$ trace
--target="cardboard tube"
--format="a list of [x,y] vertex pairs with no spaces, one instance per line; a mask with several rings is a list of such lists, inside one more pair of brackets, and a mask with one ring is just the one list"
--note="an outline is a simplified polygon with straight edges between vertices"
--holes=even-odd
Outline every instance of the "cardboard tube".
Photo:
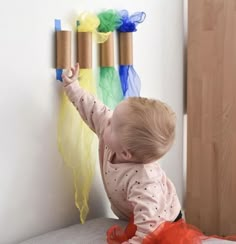
[[77,62],[79,62],[80,66],[80,68],[84,69],[88,68],[91,69],[92,67],[92,32],[77,32]]
[[122,65],[133,65],[133,37],[132,32],[119,32],[119,64]]
[[61,69],[66,69],[71,67],[71,31],[56,31],[56,68]]
[[109,36],[108,40],[106,42],[99,44],[100,46],[100,66],[103,67],[110,67],[114,66],[114,39],[113,34],[112,32]]

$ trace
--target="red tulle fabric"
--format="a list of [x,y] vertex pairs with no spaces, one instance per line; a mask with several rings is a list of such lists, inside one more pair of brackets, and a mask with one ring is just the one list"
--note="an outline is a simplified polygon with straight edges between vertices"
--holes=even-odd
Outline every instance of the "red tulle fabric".
[[[207,236],[202,233],[199,229],[193,226],[188,224],[182,218],[176,222],[166,222],[162,224],[154,231],[145,237],[142,244],[200,244],[204,240],[211,238],[216,238],[220,239],[236,241],[236,235],[227,237],[211,236]],[[107,244],[120,244],[123,242],[127,241],[132,238],[135,234],[137,228],[135,224],[134,225],[134,220],[133,215],[124,231],[120,226],[112,226],[107,232]]]
[[134,216],[132,215],[128,224],[125,230],[125,232],[120,226],[116,225],[115,225],[109,228],[107,232],[107,243],[110,244],[118,244],[126,241],[130,239],[134,236],[137,229],[137,227],[134,223]]

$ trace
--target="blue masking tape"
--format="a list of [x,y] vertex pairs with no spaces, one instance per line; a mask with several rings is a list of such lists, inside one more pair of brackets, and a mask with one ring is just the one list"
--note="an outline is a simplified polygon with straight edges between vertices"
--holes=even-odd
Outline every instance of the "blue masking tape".
[[[55,31],[61,31],[61,20],[59,19],[55,19],[54,23],[55,27]],[[56,79],[60,81],[62,81],[62,77],[63,69],[56,69]]]
[[55,19],[55,23],[54,21],[55,25],[55,31],[60,31],[61,29],[61,20],[59,19]]
[[63,69],[56,69],[56,79],[62,82],[62,77]]

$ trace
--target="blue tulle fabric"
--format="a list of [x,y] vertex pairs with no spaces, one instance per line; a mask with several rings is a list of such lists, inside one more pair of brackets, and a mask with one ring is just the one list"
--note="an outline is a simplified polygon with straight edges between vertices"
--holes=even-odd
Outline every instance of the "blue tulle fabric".
[[123,10],[119,12],[119,13],[121,17],[122,24],[121,25],[117,30],[120,32],[134,32],[138,30],[136,28],[138,24],[143,22],[145,20],[146,14],[143,12],[137,12],[129,16],[129,14],[127,10]]
[[[123,94],[125,98],[132,96],[140,96],[141,84],[141,83],[140,79],[133,66],[134,65],[120,65],[119,68],[119,72]],[[136,28],[138,24],[143,22],[146,16],[147,15],[143,12],[137,12],[129,16],[129,14],[127,10],[121,10],[120,13],[122,23],[121,25],[117,30],[117,31],[122,32],[133,32],[137,31],[137,28]]]
[[141,85],[141,81],[138,75],[134,69],[133,65],[120,65],[119,68],[119,72],[121,83],[123,94],[124,97],[126,98],[132,96],[140,96]]

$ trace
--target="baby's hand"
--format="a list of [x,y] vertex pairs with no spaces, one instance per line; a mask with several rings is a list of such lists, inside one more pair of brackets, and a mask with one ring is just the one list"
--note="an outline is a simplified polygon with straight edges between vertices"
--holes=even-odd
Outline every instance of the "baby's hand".
[[63,85],[66,86],[73,82],[77,81],[78,77],[79,69],[79,63],[76,63],[75,67],[71,67],[71,70],[72,74],[73,75],[69,76],[70,70],[68,70],[64,71],[62,75]]

